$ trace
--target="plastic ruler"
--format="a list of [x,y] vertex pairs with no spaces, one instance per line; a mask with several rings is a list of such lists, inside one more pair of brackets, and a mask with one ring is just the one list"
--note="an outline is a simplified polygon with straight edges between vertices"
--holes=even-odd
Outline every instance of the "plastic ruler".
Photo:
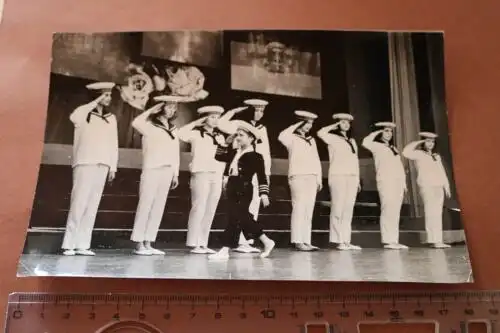
[[[320,295],[305,294],[287,295],[142,295],[116,294],[69,294],[17,293],[9,297],[6,327],[7,333],[147,333],[190,333],[197,332],[220,333],[272,332],[303,333],[341,333],[370,332],[364,325],[381,323],[423,323],[436,324],[430,332],[451,333],[476,332],[468,328],[470,323],[485,323],[484,332],[500,333],[500,327],[496,320],[500,317],[500,292],[421,292],[411,293],[324,294]],[[404,332],[395,325],[389,332]]]

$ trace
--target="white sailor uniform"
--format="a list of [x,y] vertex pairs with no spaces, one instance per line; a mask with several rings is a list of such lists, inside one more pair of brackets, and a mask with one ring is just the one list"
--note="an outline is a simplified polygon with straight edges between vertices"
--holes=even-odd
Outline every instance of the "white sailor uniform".
[[161,122],[150,119],[151,111],[145,111],[133,120],[132,127],[142,135],[142,169],[139,193],[139,202],[137,208],[131,240],[135,242],[155,242],[163,215],[169,192],[174,177],[178,177],[180,156],[179,140],[177,134],[177,129],[173,125],[169,127]]
[[377,187],[381,204],[380,227],[382,244],[395,245],[399,243],[399,228],[401,207],[404,199],[404,192],[406,188],[406,176],[401,157],[396,147],[380,142],[375,141],[376,137],[382,133],[380,131],[376,131],[363,138],[362,146],[371,152],[373,156],[375,166]]
[[317,136],[326,143],[328,148],[330,164],[328,174],[328,178],[331,200],[330,225],[330,242],[333,243],[348,245],[348,249],[359,249],[351,244],[350,246],[351,239],[353,212],[360,182],[360,175],[358,155],[358,148],[354,139],[331,133],[326,130],[329,126],[319,130]]
[[[224,135],[218,129],[214,129],[212,133],[208,132],[197,120],[179,129],[178,134],[180,140],[191,144],[191,153],[192,159],[190,165],[191,178],[190,182],[191,194],[191,208],[189,216],[187,238],[186,244],[190,247],[194,247],[198,253],[213,253],[212,250],[207,249],[210,231],[222,191],[222,182],[225,163],[215,160],[215,155],[218,144],[222,144],[225,140]],[[224,111],[219,109],[213,111],[219,110],[219,114]]]
[[71,200],[62,248],[66,250],[77,250],[81,251],[90,249],[92,233],[99,205],[107,177],[109,172],[116,172],[118,159],[118,134],[116,117],[109,113],[103,115],[96,110],[98,106],[96,100],[75,109],[69,117],[74,126],[74,138],[72,163],[73,169],[73,183],[71,195]]
[[304,244],[311,245],[312,221],[318,188],[322,181],[322,177],[321,164],[315,140],[313,137],[300,135],[296,131],[304,122],[299,122],[285,129],[279,134],[278,139],[287,149],[289,162],[288,176],[291,193],[292,206],[291,223],[291,242],[295,244]]
[[[442,220],[445,191],[450,191],[450,184],[440,156],[438,154],[426,152],[418,148],[422,141],[416,141],[408,144],[404,149],[402,153],[404,157],[414,161],[417,171],[417,182],[423,202],[425,218],[425,225],[427,236],[427,243],[437,245],[443,246],[443,234],[442,230],[443,218]],[[435,138],[429,134],[429,138]]]

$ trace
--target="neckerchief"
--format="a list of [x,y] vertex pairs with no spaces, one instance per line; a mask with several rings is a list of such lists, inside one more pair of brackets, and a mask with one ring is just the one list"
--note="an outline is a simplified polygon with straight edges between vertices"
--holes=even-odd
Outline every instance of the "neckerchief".
[[103,120],[107,123],[109,123],[110,122],[106,119],[112,115],[111,113],[107,113],[102,115],[96,111],[95,110],[91,110],[93,111],[89,112],[86,119],[87,123],[89,123],[90,122],[91,116],[95,116]]
[[171,138],[171,139],[175,139],[173,132],[176,128],[176,126],[175,125],[171,125],[170,128],[167,128],[161,121],[157,119],[154,119],[150,121],[153,125],[165,131]]
[[212,133],[208,132],[203,126],[198,126],[193,129],[199,131],[202,138],[206,135],[207,135],[212,138],[213,142],[214,145],[218,145],[216,138],[219,135],[223,135],[221,134],[223,133],[216,129],[214,129]]
[[334,135],[336,135],[340,137],[348,144],[350,148],[352,153],[355,154],[356,154],[356,151],[353,144],[350,139],[351,138],[348,138],[340,134],[336,133],[331,133]]
[[313,138],[312,136],[306,136],[300,133],[298,132],[300,131],[295,130],[294,133],[295,135],[304,140],[310,145],[312,145],[312,142],[311,142]]

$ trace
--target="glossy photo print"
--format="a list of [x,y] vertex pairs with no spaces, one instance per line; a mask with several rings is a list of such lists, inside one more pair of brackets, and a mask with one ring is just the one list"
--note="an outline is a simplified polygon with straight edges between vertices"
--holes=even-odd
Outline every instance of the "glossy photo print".
[[65,276],[126,278],[416,282],[439,283],[465,283],[473,279],[459,203],[460,189],[455,187],[452,153],[453,140],[449,135],[444,76],[444,35],[438,32],[274,31],[268,30],[222,31],[186,31],[87,33],[54,33],[45,135],[37,186],[25,243],[18,270],[18,276]]

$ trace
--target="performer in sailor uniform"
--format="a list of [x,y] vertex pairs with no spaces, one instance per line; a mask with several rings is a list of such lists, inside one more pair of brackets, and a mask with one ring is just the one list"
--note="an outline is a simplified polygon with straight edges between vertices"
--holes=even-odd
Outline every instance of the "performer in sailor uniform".
[[[271,167],[271,157],[269,140],[266,127],[261,121],[264,114],[264,111],[268,103],[267,101],[258,99],[250,99],[244,101],[245,104],[252,107],[253,111],[252,115],[248,122],[258,130],[260,137],[255,143],[255,151],[261,154],[264,159],[265,171],[268,183],[270,183]],[[239,246],[235,250],[236,252],[249,253],[258,253],[261,251],[257,248],[252,246],[254,240],[246,240],[242,232],[239,239]],[[255,175],[253,181],[255,187],[253,199],[250,206],[250,211],[253,215],[256,221],[258,218],[260,203],[260,197],[258,193],[258,181]],[[229,134],[234,134],[236,130],[234,127]],[[247,108],[239,108],[238,112],[244,111]],[[234,115],[227,115],[228,119]],[[221,122],[219,122],[219,126],[221,129]]]
[[425,218],[425,225],[427,236],[427,243],[436,248],[447,248],[451,246],[443,243],[442,223],[442,218],[444,201],[444,197],[450,197],[451,194],[449,181],[440,156],[436,151],[436,142],[437,134],[429,132],[421,132],[420,135],[423,139],[409,143],[404,149],[402,153],[404,157],[414,161],[417,171],[417,182],[423,202]]
[[401,207],[406,189],[406,176],[401,157],[397,149],[394,145],[394,136],[393,132],[396,126],[393,122],[379,122],[374,125],[378,130],[374,131],[364,138],[362,142],[362,146],[371,152],[374,159],[376,175],[377,187],[379,194],[381,205],[380,226],[382,242],[385,249],[407,249],[408,247],[399,243],[399,227]]
[[177,96],[158,96],[153,99],[159,103],[144,112],[133,120],[132,127],[142,135],[142,151],[143,155],[142,170],[139,192],[139,199],[131,238],[136,244],[135,255],[164,255],[163,251],[151,247],[151,242],[155,241],[163,215],[170,188],[175,189],[178,185],[180,154],[179,141],[176,128],[172,121],[176,118],[177,104],[185,99]]
[[330,242],[338,244],[337,249],[342,250],[360,250],[359,246],[351,244],[351,229],[354,207],[357,195],[360,190],[360,175],[358,155],[358,148],[355,141],[350,135],[351,125],[353,119],[352,115],[344,113],[333,114],[333,118],[336,122],[319,130],[317,134],[328,146],[330,165],[329,167],[328,178],[331,200],[330,225]]
[[64,255],[96,255],[90,248],[91,238],[97,212],[106,180],[111,182],[116,176],[118,157],[118,137],[116,117],[107,110],[112,100],[111,93],[115,84],[108,82],[99,82],[85,86],[90,90],[99,92],[100,96],[89,103],[80,106],[73,111],[69,117],[74,126],[74,138],[72,163],[73,169],[73,182],[70,205],[62,247]]
[[[227,225],[222,236],[223,247],[215,254],[210,255],[209,259],[220,259],[224,260],[229,258],[229,249],[237,246],[239,234],[242,230],[247,239],[260,239],[264,245],[264,249],[260,255],[261,258],[268,257],[276,243],[264,234],[262,225],[254,219],[253,214],[249,212],[250,205],[254,195],[254,184],[251,182],[256,174],[259,186],[258,190],[260,198],[264,207],[269,206],[269,191],[263,158],[261,154],[255,152],[253,145],[260,136],[259,131],[251,125],[243,121],[234,121],[238,129],[236,135],[231,136],[225,144],[219,145],[216,156],[218,160],[228,163],[226,167],[225,175],[229,176],[226,189],[227,193],[228,207]],[[237,149],[233,149],[231,140],[235,137]]]
[[191,208],[188,221],[187,246],[192,248],[191,253],[201,254],[214,253],[214,251],[208,248],[208,241],[211,227],[216,211],[222,191],[222,181],[225,164],[215,159],[216,145],[225,143],[225,136],[217,127],[221,115],[225,110],[219,106],[205,106],[198,109],[198,112],[202,117],[186,125],[179,129],[178,136],[181,141],[190,143],[192,160],[190,164],[191,180],[190,178],[191,200]]
[[279,134],[278,139],[288,150],[289,166],[288,175],[291,194],[292,205],[291,224],[291,241],[299,251],[311,251],[319,249],[311,244],[312,222],[317,193],[322,189],[322,177],[321,164],[315,140],[309,133],[317,116],[316,114],[306,111],[299,110],[294,113],[299,117],[300,121],[288,127]]

